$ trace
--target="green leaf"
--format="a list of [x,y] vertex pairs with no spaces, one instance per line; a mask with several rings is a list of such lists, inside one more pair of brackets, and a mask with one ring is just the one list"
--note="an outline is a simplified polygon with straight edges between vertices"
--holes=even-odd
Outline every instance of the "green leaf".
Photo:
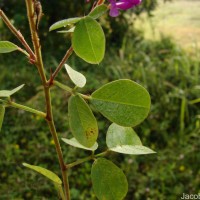
[[0,133],[1,131],[1,130],[3,122],[5,111],[5,107],[2,105],[0,105]]
[[100,5],[96,7],[90,12],[88,16],[93,17],[91,18],[96,19],[100,17],[108,10],[107,6],[103,4],[104,5]]
[[62,185],[57,185],[59,184],[54,183],[55,188],[57,191],[59,199],[64,200],[65,200],[65,197]]
[[81,58],[87,62],[93,64],[99,64],[102,60],[104,56],[105,50],[105,36],[101,26],[93,19],[90,17],[84,17],[83,19],[78,22],[74,31],[72,39],[72,45],[76,54]]
[[16,88],[12,90],[1,90],[0,93],[0,97],[9,97],[20,90],[23,86],[24,88],[24,84],[20,86],[19,86]]
[[128,145],[124,145],[122,146],[117,146],[113,148],[109,149],[112,151],[125,154],[135,155],[150,154],[156,153],[156,152],[145,146],[141,145],[134,145],[136,146]]
[[103,86],[99,89],[94,92],[91,96],[91,102],[96,109],[107,118],[111,121],[122,126],[130,127],[135,126],[141,123],[147,116],[149,112],[151,103],[149,94],[145,88],[134,82],[130,80],[118,80],[107,84]]
[[71,130],[73,135],[79,143],[86,147],[90,148],[91,147],[94,145],[97,139],[98,135],[98,127],[97,122],[90,108],[84,100],[78,95],[74,96],[71,96],[69,100],[68,106],[69,116],[69,122]]
[[107,135],[106,138],[106,142],[109,149],[109,150],[114,151],[120,153],[136,155],[145,154],[156,153],[147,147],[143,146],[140,139],[133,129],[129,127],[123,127],[113,123],[108,129]]
[[7,53],[18,50],[18,46],[8,41],[0,41],[0,53]]
[[73,33],[75,29],[75,27],[73,27],[67,30],[57,31],[59,33]]
[[65,68],[70,78],[75,85],[81,88],[85,86],[86,82],[86,79],[84,75],[76,71],[69,66],[70,65],[65,64]]
[[99,200],[120,200],[124,199],[127,193],[128,189],[128,185],[127,180],[123,172],[123,171],[110,161],[107,160],[103,158],[98,158],[94,163],[92,167],[91,175],[94,192]]
[[98,145],[96,141],[95,143],[92,147],[88,148],[82,145],[74,138],[68,139],[62,138],[63,141],[68,144],[74,147],[83,149],[91,151],[95,151],[98,147]]
[[61,185],[62,183],[61,179],[54,173],[49,170],[45,169],[45,168],[33,165],[27,164],[28,163],[23,163],[23,167],[24,166],[33,170],[43,175],[55,183]]
[[123,127],[118,125],[114,123],[109,126],[106,137],[106,143],[109,149],[110,149],[117,146],[128,145],[142,145],[142,143],[140,139],[133,129],[130,127]]
[[60,28],[65,27],[68,25],[74,24],[81,20],[83,18],[79,17],[75,17],[77,18],[71,18],[62,20],[55,23],[49,28],[49,31],[55,30]]

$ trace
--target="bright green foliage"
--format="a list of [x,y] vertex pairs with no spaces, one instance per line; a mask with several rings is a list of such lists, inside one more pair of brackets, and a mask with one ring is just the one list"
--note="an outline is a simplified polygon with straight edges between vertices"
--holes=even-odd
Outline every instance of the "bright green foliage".
[[18,50],[18,46],[8,41],[0,41],[0,53],[10,53],[10,52]]
[[121,200],[126,196],[128,189],[128,185],[127,180],[123,172],[123,171],[110,161],[107,160],[103,158],[98,158],[94,163],[92,167],[91,176],[92,178],[93,188],[96,195],[99,200]]
[[96,141],[95,143],[92,147],[88,148],[82,145],[74,138],[68,139],[62,138],[62,139],[65,143],[77,148],[80,148],[85,150],[94,151],[98,148],[98,145]]
[[9,97],[20,90],[23,86],[24,88],[24,84],[20,86],[19,86],[16,88],[12,90],[1,90],[0,93],[0,97]]
[[107,145],[110,150],[113,151],[120,153],[137,155],[142,154],[146,154],[155,153],[155,152],[148,148],[142,145],[141,141],[137,134],[135,132],[131,127],[123,127],[113,123],[109,128],[107,133],[106,140]]
[[135,126],[142,122],[147,116],[149,112],[150,108],[150,98],[149,94],[145,88],[134,82],[130,80],[118,80],[107,84],[103,86],[99,89],[92,93],[92,97],[91,102],[97,110],[103,114],[107,118],[111,121],[122,126],[126,126],[128,127]]
[[76,17],[78,18],[71,18],[62,20],[55,23],[49,28],[49,31],[52,31],[60,28],[65,27],[68,25],[74,24],[81,20],[81,17]]
[[65,68],[70,78],[75,85],[81,88],[85,86],[86,82],[86,79],[84,75],[79,72],[78,72],[70,67],[69,65],[65,64]]
[[98,127],[97,122],[90,108],[84,100],[79,95],[75,95],[70,97],[68,106],[69,118],[69,122],[72,133],[79,143],[86,147],[92,147],[95,143],[97,139],[98,135]]
[[5,111],[5,107],[2,105],[0,105],[0,132],[2,127]]
[[104,56],[105,50],[105,36],[101,26],[93,19],[90,17],[85,17],[77,23],[76,27],[73,34],[72,41],[72,45],[76,54],[84,60],[89,63],[94,64],[99,64],[102,60]]
[[92,10],[88,16],[93,17],[91,18],[96,19],[100,17],[108,10],[107,6],[103,4],[103,5],[98,6],[93,9],[95,10]]
[[61,179],[54,173],[49,170],[45,169],[45,168],[33,165],[27,164],[28,163],[23,163],[24,166],[33,170],[43,175],[55,183],[59,185],[63,184],[62,183]]

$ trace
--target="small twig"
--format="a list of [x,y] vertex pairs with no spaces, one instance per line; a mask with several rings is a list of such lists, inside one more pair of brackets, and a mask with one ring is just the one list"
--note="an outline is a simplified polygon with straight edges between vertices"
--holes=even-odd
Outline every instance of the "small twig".
[[51,86],[52,85],[55,78],[59,72],[62,68],[63,66],[66,62],[72,53],[73,51],[73,47],[71,46],[67,51],[60,63],[53,74],[52,74],[50,79],[48,81],[48,85]]
[[0,8],[0,15],[2,19],[7,26],[11,31],[18,39],[25,48],[26,50],[29,54],[29,59],[30,59],[32,63],[36,61],[36,57],[34,53],[30,47],[27,43],[20,31],[15,28],[10,21],[3,11]]

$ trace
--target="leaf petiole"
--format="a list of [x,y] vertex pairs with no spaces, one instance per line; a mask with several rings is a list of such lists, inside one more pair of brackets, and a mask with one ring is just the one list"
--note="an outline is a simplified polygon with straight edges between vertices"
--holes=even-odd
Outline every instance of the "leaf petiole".
[[94,155],[94,151],[92,154],[92,155],[89,156],[81,159],[78,159],[77,161],[67,164],[66,167],[68,169],[81,164],[88,161],[93,160],[98,157],[100,157],[104,156],[109,153],[109,150],[107,150],[103,152],[98,154]]
[[68,86],[61,83],[57,81],[53,81],[53,85],[55,85],[60,88],[68,92],[72,93],[73,91],[73,89]]
[[16,108],[29,112],[37,115],[43,118],[46,118],[46,113],[42,112],[37,110],[23,105],[10,101],[8,101],[0,100],[1,102],[5,103],[6,106],[8,106]]

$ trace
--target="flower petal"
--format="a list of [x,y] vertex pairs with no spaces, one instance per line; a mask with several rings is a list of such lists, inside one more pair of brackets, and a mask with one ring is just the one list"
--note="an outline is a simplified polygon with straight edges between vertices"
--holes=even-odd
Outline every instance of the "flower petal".
[[109,0],[110,4],[111,4],[110,7],[110,13],[109,11],[110,16],[115,17],[117,17],[119,14],[119,12],[116,5],[116,0]]
[[121,0],[117,2],[116,5],[118,9],[125,10],[133,8],[135,6],[140,4],[141,2],[141,0]]
[[117,7],[113,7],[112,9],[112,6],[109,13],[111,15],[109,16],[116,17],[119,15],[119,11],[118,11]]

